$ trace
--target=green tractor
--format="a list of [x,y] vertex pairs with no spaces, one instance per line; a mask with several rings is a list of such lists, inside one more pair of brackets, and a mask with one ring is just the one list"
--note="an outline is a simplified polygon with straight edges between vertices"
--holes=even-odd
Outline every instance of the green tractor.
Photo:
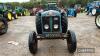
[[7,7],[4,3],[0,3],[0,15],[6,18],[7,18],[7,20],[11,21],[12,19],[12,13],[9,11],[8,11]]
[[16,6],[15,9],[16,13],[20,16],[26,16],[27,12],[26,9],[20,6]]
[[7,8],[7,9],[12,15],[12,19],[18,19],[18,16],[15,10],[11,4],[6,4]]
[[77,41],[76,36],[74,32],[70,30],[68,30],[68,19],[66,15],[67,14],[58,10],[58,7],[55,6],[55,7],[50,4],[47,4],[51,6],[48,6],[48,10],[47,8],[43,10],[45,11],[39,11],[36,15],[36,31],[38,32],[32,31],[29,35],[28,43],[29,49],[29,51],[33,54],[35,55],[37,53],[38,49],[38,40],[46,40],[59,39],[64,40],[65,39],[67,44],[69,53],[74,53],[76,51],[77,47]]
[[27,9],[25,9],[25,16],[30,16],[30,11]]

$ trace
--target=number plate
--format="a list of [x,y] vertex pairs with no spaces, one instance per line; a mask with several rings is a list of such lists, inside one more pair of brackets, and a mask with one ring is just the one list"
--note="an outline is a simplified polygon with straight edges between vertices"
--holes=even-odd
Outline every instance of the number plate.
[[44,37],[63,37],[63,34],[59,33],[51,33],[47,34],[44,34]]

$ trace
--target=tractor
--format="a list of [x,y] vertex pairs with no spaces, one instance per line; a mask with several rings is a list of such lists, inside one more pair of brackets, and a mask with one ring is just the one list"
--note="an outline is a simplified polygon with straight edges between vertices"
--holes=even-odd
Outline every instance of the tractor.
[[18,19],[18,16],[16,12],[11,4],[6,4],[7,8],[7,10],[11,13],[13,18],[11,19]]
[[67,10],[67,16],[72,16],[77,17],[77,9],[75,9],[73,4],[71,5],[70,6]]
[[15,10],[19,17],[20,16],[25,16],[26,15],[26,11],[25,8],[24,8],[20,6],[16,6],[15,9]]
[[32,54],[36,54],[38,50],[38,40],[46,40],[55,39],[59,39],[63,40],[66,39],[68,48],[68,50],[70,53],[74,53],[76,51],[77,45],[76,36],[74,32],[70,30],[68,30],[68,19],[65,13],[61,13],[58,9],[50,6],[49,8],[48,6],[48,10],[47,8],[43,10],[45,11],[39,12],[36,14],[36,28],[37,32],[33,31],[29,34],[29,38],[28,42],[29,50]]
[[11,21],[12,19],[12,14],[9,10],[8,12],[7,6],[3,3],[0,3],[0,15],[4,17],[8,20]]

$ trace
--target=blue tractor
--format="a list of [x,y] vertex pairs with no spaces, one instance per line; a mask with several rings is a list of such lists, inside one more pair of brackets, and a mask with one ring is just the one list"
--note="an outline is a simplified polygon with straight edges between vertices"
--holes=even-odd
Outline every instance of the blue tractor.
[[90,15],[94,15],[93,16],[100,12],[100,8],[99,10],[100,5],[100,1],[95,1],[91,3],[90,4],[88,7],[87,15],[92,14]]
[[67,16],[72,16],[76,17],[77,15],[77,11],[74,7],[74,5],[71,5],[67,10]]
[[92,10],[92,15],[96,15],[96,14],[100,13],[100,1],[95,1],[95,6]]
[[67,12],[67,16],[72,16],[76,17],[77,16],[77,12],[75,8],[68,8]]
[[28,41],[29,45],[29,49],[32,54],[36,54],[38,49],[38,40],[51,39],[63,39],[61,40],[66,39],[67,40],[68,50],[70,53],[74,53],[76,50],[77,45],[76,36],[74,32],[70,30],[68,30],[68,23],[67,18],[65,13],[62,13],[58,10],[57,9],[55,6],[56,9],[53,8],[55,7],[50,7],[52,6],[48,7],[48,9],[47,9],[42,12],[38,12],[36,16],[36,27],[37,33],[34,31],[32,31],[29,35],[29,43]]

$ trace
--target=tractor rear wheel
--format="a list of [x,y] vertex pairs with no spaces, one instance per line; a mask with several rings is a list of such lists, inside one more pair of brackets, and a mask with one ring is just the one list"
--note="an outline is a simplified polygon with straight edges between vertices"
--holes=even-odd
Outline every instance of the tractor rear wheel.
[[62,30],[63,33],[66,33],[68,28],[68,24],[67,15],[66,17],[64,13],[63,15],[62,13],[61,18]]
[[18,15],[16,14],[14,14],[14,19],[18,19]]
[[3,16],[6,18],[7,18],[8,21],[11,21],[12,19],[12,13],[10,12],[5,12]]
[[37,32],[38,34],[42,34],[42,31],[41,20],[40,16],[37,16],[36,21],[36,26]]
[[2,35],[6,33],[8,29],[8,23],[6,19],[2,17],[0,17],[0,35]]

